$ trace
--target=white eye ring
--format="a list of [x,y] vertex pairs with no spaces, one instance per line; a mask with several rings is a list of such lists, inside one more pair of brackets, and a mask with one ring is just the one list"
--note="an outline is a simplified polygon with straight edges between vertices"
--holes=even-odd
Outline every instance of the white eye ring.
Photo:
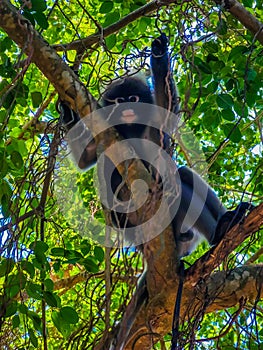
[[129,95],[129,102],[139,102],[139,96],[135,95],[131,95],[130,97]]
[[118,104],[125,102],[125,98],[121,97],[116,97],[114,101],[117,105]]

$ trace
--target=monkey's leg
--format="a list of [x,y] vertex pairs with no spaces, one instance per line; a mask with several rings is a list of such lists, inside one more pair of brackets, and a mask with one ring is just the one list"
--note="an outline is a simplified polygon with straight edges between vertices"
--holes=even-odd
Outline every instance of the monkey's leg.
[[65,102],[61,101],[59,104],[59,106],[62,122],[68,132],[67,135],[68,141],[73,157],[77,164],[80,169],[88,169],[96,164],[97,158],[96,145],[91,133],[86,127],[84,123],[81,120],[78,114],[71,109]]
[[[218,220],[225,211],[224,208],[210,187],[196,174],[193,183],[188,181],[184,183],[184,178],[181,177],[181,193],[179,206],[175,212],[175,216],[173,219],[173,227],[178,253],[180,257],[190,254],[196,247],[203,235],[211,245],[214,238]],[[198,185],[200,185],[203,191],[199,191]]]
[[[240,203],[234,211],[227,211],[211,188],[200,176],[190,169],[186,167],[182,167],[178,169],[182,184],[182,203],[181,207],[183,212],[187,211],[187,215],[191,215],[191,206],[202,206],[202,210],[192,228],[203,234],[210,244],[211,245],[218,244],[227,231],[231,229],[235,225],[242,220],[247,210],[248,210],[254,207],[250,203],[244,202]],[[190,202],[194,195],[195,199],[195,202]]]
[[212,242],[210,243],[213,245],[218,244],[222,238],[225,234],[227,232],[234,226],[238,223],[242,223],[243,220],[248,210],[249,211],[250,211],[254,209],[254,205],[248,202],[241,202],[237,207],[236,209],[231,211],[227,211],[222,215],[217,224],[217,225],[214,238]]

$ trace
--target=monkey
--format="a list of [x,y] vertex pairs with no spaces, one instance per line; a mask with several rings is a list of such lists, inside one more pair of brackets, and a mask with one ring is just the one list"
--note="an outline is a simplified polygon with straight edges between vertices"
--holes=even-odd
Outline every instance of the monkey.
[[[153,95],[147,82],[135,76],[129,76],[111,83],[102,96],[102,101],[98,108],[107,111],[105,118],[113,125],[122,138],[129,141],[140,159],[156,181],[157,185],[161,189],[163,184],[157,169],[152,169],[151,163],[147,161],[150,152],[145,148],[143,140],[149,140],[155,144],[171,158],[171,138],[163,128],[162,124],[151,123],[154,112],[154,106],[159,106],[163,110],[168,111],[163,120],[169,119],[169,116],[179,112],[179,97],[176,85],[173,78],[168,51],[168,39],[163,32],[159,37],[152,42],[151,57],[152,82],[154,93]],[[240,205],[234,211],[227,211],[211,187],[195,172],[187,166],[177,168],[176,173],[180,183],[180,201],[175,200],[176,208],[171,222],[174,234],[177,252],[179,258],[189,255],[196,247],[202,238],[206,239],[210,245],[218,244],[226,232],[241,220],[249,206],[248,204]],[[68,131],[75,127],[81,137],[72,140],[71,145],[73,156],[81,150],[81,156],[77,161],[80,169],[88,169],[97,163],[97,153],[96,144],[90,132],[81,121],[79,115],[68,106],[64,101],[60,105],[63,124]],[[136,226],[136,217],[131,214],[119,213],[114,206],[110,193],[114,194],[118,192],[121,199],[121,191],[125,186],[125,182],[110,160],[106,157],[104,166],[106,170],[102,175],[106,178],[108,169],[113,169],[111,178],[106,191],[107,203],[112,210],[112,222],[115,227],[131,227]],[[200,210],[195,218],[196,207]],[[142,111],[142,106],[148,107]]]

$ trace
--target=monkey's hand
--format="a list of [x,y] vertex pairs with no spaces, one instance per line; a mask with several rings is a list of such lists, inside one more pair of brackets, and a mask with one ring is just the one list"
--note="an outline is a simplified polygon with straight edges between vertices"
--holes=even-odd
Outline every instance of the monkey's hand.
[[68,105],[67,103],[63,101],[59,101],[58,104],[58,110],[60,114],[62,123],[67,128],[65,129],[69,130],[74,126],[77,124],[80,119],[80,118],[77,113],[72,110]]
[[[154,78],[155,82],[155,88],[160,89],[160,95],[163,95],[163,85],[166,85],[165,79],[166,79],[168,72],[170,69],[170,64],[168,52],[168,40],[165,34],[163,32],[159,37],[155,39],[152,43],[151,65]],[[161,105],[164,107],[166,106]]]
[[[67,130],[68,131],[77,124],[80,119],[79,115],[71,109],[67,102],[64,101],[59,98],[57,102],[57,111],[59,112],[61,121]],[[78,77],[79,75],[78,68],[75,68],[75,70],[73,65],[71,68]]]
[[161,34],[161,35],[152,42],[152,56],[156,58],[161,57],[162,57],[167,54],[168,39],[164,33]]
[[210,242],[211,245],[215,245],[219,243],[225,234],[234,226],[238,223],[242,223],[242,222],[248,210],[249,212],[254,209],[254,206],[250,203],[246,202],[242,202],[237,206],[236,210],[228,211],[224,214],[222,216],[219,220],[215,231],[215,235],[212,242]]

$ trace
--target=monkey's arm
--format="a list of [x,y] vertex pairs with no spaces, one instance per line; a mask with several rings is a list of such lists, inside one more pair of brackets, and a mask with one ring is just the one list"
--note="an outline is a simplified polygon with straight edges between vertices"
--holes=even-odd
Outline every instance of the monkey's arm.
[[180,206],[173,221],[174,232],[177,243],[178,255],[182,256],[190,254],[195,248],[198,241],[198,233],[204,236],[211,246],[218,244],[226,233],[235,225],[241,222],[247,211],[253,209],[253,205],[246,202],[241,202],[235,210],[227,211],[211,187],[195,172],[187,167],[180,167],[178,171],[181,181],[182,190]]
[[62,122],[64,126],[67,131],[67,138],[73,157],[77,164],[80,169],[88,169],[95,165],[97,160],[96,145],[91,133],[86,127],[84,123],[81,120],[78,114],[74,111],[64,102],[60,100],[59,104],[59,108]]
[[152,44],[151,65],[153,78],[153,82],[155,94],[156,104],[174,113],[178,112],[179,108],[179,99],[176,86],[173,78],[171,69],[170,60],[168,52],[168,41],[166,35],[162,32],[161,36],[154,40]]

